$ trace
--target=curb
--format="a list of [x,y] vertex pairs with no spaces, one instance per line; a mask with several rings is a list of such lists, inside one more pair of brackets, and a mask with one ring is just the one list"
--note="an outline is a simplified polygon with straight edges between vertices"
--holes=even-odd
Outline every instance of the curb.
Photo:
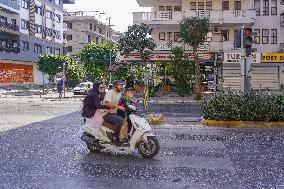
[[234,127],[239,128],[276,128],[283,127],[284,129],[284,122],[263,122],[245,121],[226,121],[208,120],[202,120],[202,125],[207,126],[223,127],[232,128]]

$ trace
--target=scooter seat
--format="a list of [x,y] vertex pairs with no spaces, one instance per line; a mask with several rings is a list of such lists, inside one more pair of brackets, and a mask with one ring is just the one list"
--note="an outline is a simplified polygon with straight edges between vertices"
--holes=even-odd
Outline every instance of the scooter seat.
[[104,121],[102,125],[112,130],[114,130],[115,126],[111,124]]

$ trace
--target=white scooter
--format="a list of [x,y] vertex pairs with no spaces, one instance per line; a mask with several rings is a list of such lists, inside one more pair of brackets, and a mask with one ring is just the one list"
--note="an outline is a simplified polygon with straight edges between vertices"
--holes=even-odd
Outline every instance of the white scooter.
[[124,150],[134,150],[137,148],[139,153],[145,158],[152,158],[158,154],[160,146],[158,141],[155,135],[151,131],[151,127],[145,118],[143,114],[139,113],[140,110],[135,107],[135,106],[129,105],[126,107],[132,111],[129,117],[133,126],[130,135],[131,138],[127,144],[120,147],[114,145],[111,141],[113,137],[114,131],[114,126],[105,122],[102,125],[97,137],[94,129],[88,125],[83,126],[84,133],[81,138],[87,144],[87,148],[92,152],[99,152],[103,149]]

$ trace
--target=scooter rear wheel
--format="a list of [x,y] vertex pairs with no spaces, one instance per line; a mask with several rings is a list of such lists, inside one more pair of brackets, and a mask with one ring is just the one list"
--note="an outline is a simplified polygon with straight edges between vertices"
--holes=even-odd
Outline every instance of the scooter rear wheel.
[[91,144],[87,144],[87,148],[88,148],[90,152],[97,153],[99,153],[102,149],[99,147],[95,145]]
[[138,147],[138,152],[145,158],[152,158],[156,156],[158,154],[160,147],[159,143],[156,137],[152,136],[147,138],[147,141],[140,141],[138,144],[137,149]]

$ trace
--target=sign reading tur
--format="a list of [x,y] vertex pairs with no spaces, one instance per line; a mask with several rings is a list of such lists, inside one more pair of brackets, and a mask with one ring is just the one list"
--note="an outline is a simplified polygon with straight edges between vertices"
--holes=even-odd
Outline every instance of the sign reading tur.
[[284,53],[262,53],[261,58],[261,62],[264,63],[284,63]]

